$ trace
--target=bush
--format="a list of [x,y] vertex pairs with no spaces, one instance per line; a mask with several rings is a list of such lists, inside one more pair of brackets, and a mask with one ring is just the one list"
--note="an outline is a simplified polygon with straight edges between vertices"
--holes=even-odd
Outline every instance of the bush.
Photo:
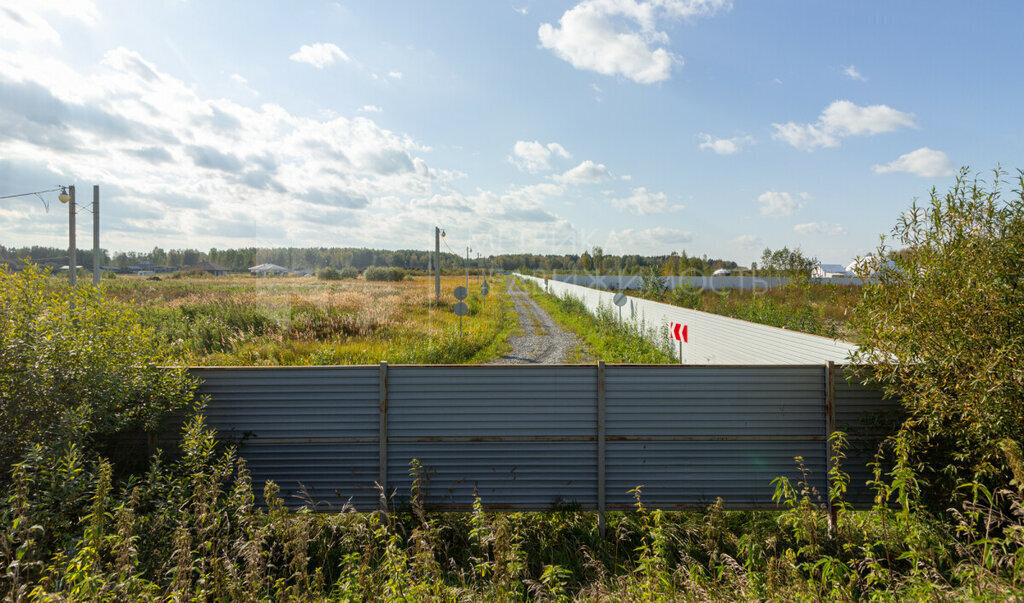
[[342,273],[336,269],[332,267],[326,267],[319,269],[316,273],[316,275],[319,280],[339,280],[343,278]]
[[400,281],[404,279],[406,275],[403,269],[395,267],[386,268],[373,266],[366,269],[363,274],[366,281]]
[[0,481],[6,480],[9,467],[32,444],[88,443],[94,436],[114,434],[125,430],[151,428],[166,413],[192,401],[194,385],[185,370],[157,368],[155,364],[165,361],[163,350],[152,329],[143,327],[133,309],[105,299],[97,289],[85,286],[72,290],[64,286],[48,287],[46,278],[33,268],[14,275],[0,270],[0,404]]
[[668,290],[668,287],[665,280],[658,272],[657,267],[650,266],[643,269],[642,276],[641,292],[644,297],[658,301],[663,299]]
[[883,241],[874,257],[891,260],[873,263],[878,283],[868,284],[853,316],[862,344],[857,360],[872,369],[864,377],[883,386],[888,394],[901,399],[909,414],[903,432],[919,445],[915,450],[933,473],[929,477],[949,493],[958,480],[982,476],[993,477],[1004,465],[1001,458],[1005,441],[1024,442],[1024,257],[1024,174],[1016,177],[1017,190],[1004,196],[1004,173],[997,170],[990,186],[977,178],[970,182],[964,169],[944,197],[933,191],[926,206],[911,205],[891,232],[900,250],[896,251]]
[[351,267],[344,267],[340,272],[340,277],[343,279],[357,279],[359,275],[358,269]]

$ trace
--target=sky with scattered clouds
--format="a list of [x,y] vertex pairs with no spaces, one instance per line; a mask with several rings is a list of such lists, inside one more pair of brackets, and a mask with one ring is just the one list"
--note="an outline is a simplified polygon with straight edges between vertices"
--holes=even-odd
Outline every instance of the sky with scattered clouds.
[[[654,254],[681,251],[750,263],[765,247],[798,246],[827,263],[843,263],[872,249],[914,199],[948,188],[961,165],[975,171],[1024,167],[1019,37],[1024,4],[865,1],[627,0],[448,2],[201,2],[197,0],[0,0],[0,196],[76,183],[80,202],[91,200],[91,185],[102,187],[102,246],[112,250],[262,246],[350,246],[430,249],[434,225],[445,227],[449,244],[488,253],[579,253],[597,244],[610,253]],[[35,197],[0,200],[0,245],[66,245],[67,216],[53,194],[49,213]],[[89,245],[89,215],[80,216],[79,246]]]

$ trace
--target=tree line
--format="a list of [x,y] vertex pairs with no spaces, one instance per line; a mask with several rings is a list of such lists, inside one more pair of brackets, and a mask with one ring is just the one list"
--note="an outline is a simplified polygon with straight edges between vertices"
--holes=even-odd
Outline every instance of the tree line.
[[[146,262],[175,269],[185,268],[203,262],[212,262],[233,271],[244,271],[253,266],[266,263],[276,264],[290,269],[353,268],[361,271],[371,266],[396,267],[414,271],[425,271],[433,267],[432,252],[424,250],[388,250],[350,247],[311,247],[212,249],[205,251],[190,248],[166,250],[158,246],[149,251],[108,252],[102,249],[101,264],[124,269]],[[579,254],[502,254],[468,259],[468,265],[473,269],[506,271],[521,270],[532,272],[571,272],[587,274],[612,274],[635,275],[651,268],[664,275],[708,274],[720,268],[735,269],[737,262],[703,256],[690,256],[686,252],[646,256],[635,254],[614,255],[605,253],[601,247],[596,246]],[[25,259],[41,264],[62,265],[67,263],[67,249],[39,246],[11,248],[0,245],[0,262],[13,264]],[[465,268],[467,260],[453,253],[443,252],[440,259],[442,271],[457,271]],[[92,249],[78,250],[78,262],[85,267],[92,266]]]

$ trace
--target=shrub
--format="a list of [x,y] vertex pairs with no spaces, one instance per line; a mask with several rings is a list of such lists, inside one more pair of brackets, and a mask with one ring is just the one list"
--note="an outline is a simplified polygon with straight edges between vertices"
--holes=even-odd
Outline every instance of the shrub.
[[657,267],[650,266],[643,269],[641,290],[643,296],[658,301],[662,300],[668,290],[665,280],[658,272]]
[[342,273],[336,269],[332,267],[326,267],[318,270],[316,275],[319,280],[339,280],[343,278]]
[[343,279],[354,279],[358,278],[359,274],[358,268],[350,267],[344,267],[340,272],[340,277]]
[[969,479],[980,474],[991,478],[1001,465],[1003,440],[1024,441],[1024,235],[1024,173],[1015,178],[1018,189],[1004,195],[1004,173],[997,170],[990,186],[976,177],[972,182],[963,169],[950,190],[942,197],[933,190],[926,206],[911,205],[891,232],[894,240],[902,249],[895,251],[883,240],[874,257],[888,259],[874,264],[878,281],[864,287],[864,297],[855,310],[854,323],[861,335],[862,346],[857,360],[873,369],[864,375],[901,400],[910,414],[903,431],[916,435],[917,453],[928,453],[924,463],[936,473],[930,477],[950,492],[957,478]]
[[389,268],[373,266],[366,269],[363,274],[366,281],[402,281],[405,277],[405,272],[402,268],[392,267]]
[[163,350],[152,329],[143,327],[132,309],[104,298],[97,289],[85,286],[72,290],[63,286],[48,288],[46,278],[32,268],[16,274],[0,271],[0,404],[0,480],[6,480],[9,466],[33,443],[55,445],[65,442],[86,442],[94,436],[111,434],[125,430],[153,427],[165,413],[191,402],[194,385],[184,369],[158,369],[155,364],[164,361]]

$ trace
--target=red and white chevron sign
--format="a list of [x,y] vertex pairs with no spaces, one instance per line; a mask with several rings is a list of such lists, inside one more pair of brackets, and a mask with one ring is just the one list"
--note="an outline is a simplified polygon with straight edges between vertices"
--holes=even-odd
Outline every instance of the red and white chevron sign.
[[679,341],[684,342],[688,341],[687,329],[687,325],[679,323],[671,323],[671,331],[673,339]]

